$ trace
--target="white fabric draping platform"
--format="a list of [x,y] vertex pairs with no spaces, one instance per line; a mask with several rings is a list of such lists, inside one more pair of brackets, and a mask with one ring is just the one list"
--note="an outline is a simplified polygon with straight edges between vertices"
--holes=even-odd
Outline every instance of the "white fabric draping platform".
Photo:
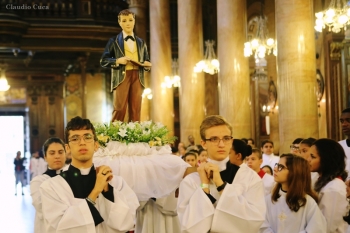
[[128,144],[115,141],[110,141],[105,148],[100,148],[94,155],[93,161],[95,166],[107,165],[111,167],[114,175],[121,176],[134,191],[140,201],[146,201],[151,198],[161,198],[166,196],[178,188],[185,171],[190,166],[177,156],[171,154],[171,149],[169,145],[163,146],[157,146],[151,147],[146,143],[130,143]]

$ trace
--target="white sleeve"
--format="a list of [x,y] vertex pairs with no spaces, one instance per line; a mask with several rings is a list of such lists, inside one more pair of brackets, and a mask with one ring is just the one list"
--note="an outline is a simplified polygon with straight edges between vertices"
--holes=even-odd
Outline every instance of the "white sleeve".
[[30,192],[32,200],[32,204],[34,207],[36,211],[35,216],[34,228],[34,232],[43,232],[44,230],[44,224],[42,210],[42,204],[40,192],[40,185],[46,180],[50,178],[50,177],[46,175],[42,175],[40,176],[34,177],[30,183]]
[[139,206],[139,202],[134,192],[120,176],[114,176],[113,181],[112,179],[111,184],[114,188],[113,192],[114,196],[114,202],[109,201],[106,197],[105,199],[102,194],[99,195],[98,202],[98,206],[100,214],[104,220],[107,226],[106,232],[109,233],[109,232],[114,233],[116,230],[122,232],[126,232],[133,228],[135,223],[136,210]]
[[[215,232],[258,232],[263,221],[264,223],[266,211],[266,206],[264,198],[264,188],[261,179],[257,176],[258,181],[254,184],[246,183],[245,185],[246,180],[241,180],[237,172],[234,182],[231,184],[227,184],[220,198],[215,211],[212,229]],[[236,179],[241,181],[235,182]],[[248,185],[248,188],[244,187]]]
[[32,199],[32,204],[34,207],[36,211],[36,215],[41,219],[42,219],[42,205],[40,191],[40,185],[46,180],[48,176],[43,175],[41,176],[34,177],[30,183],[30,192]]
[[306,209],[307,207],[307,214],[306,212],[307,218],[307,224],[304,231],[300,232],[303,233],[324,233],[328,232],[327,229],[327,224],[326,220],[318,206],[314,200],[310,197],[307,200]]
[[[69,186],[62,177],[55,177],[44,181],[40,187],[40,191],[42,200],[42,208],[45,224],[46,233],[94,233],[96,232],[93,218],[87,203],[85,199],[74,198],[73,194]],[[58,185],[59,183],[63,184],[65,181],[66,185]]]
[[200,179],[198,173],[193,173],[186,176],[180,184],[178,201],[177,208],[181,229],[181,232],[191,233],[208,232],[211,228],[212,219],[213,217],[215,208],[208,197],[205,193],[200,186]]
[[274,233],[273,229],[271,228],[271,224],[273,224],[271,217],[273,217],[272,211],[273,209],[273,204],[271,198],[271,194],[270,194],[265,197],[265,201],[267,209],[266,212],[265,219],[263,223],[260,228],[259,233]]
[[330,190],[326,190],[324,193],[323,191],[321,196],[320,194],[320,198],[319,207],[325,218],[327,222],[327,232],[336,232],[338,228],[339,229],[340,229],[344,228],[345,224],[348,224],[343,220],[343,216],[347,215],[346,214],[347,208],[347,203],[348,205],[346,198],[338,192],[336,191]]

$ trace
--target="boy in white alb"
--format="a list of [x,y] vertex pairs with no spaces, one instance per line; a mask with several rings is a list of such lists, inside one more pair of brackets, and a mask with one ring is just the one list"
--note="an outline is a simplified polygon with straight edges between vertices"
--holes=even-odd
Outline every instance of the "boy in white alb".
[[118,176],[113,176],[111,169],[107,166],[102,166],[95,168],[92,162],[93,154],[99,147],[94,127],[88,119],[83,119],[79,117],[75,117],[68,123],[65,131],[66,151],[72,155],[72,162],[68,169],[59,175],[47,180],[40,186],[40,190],[42,201],[42,208],[45,225],[45,233],[115,233],[126,232],[133,228],[135,221],[135,214],[139,204],[136,195],[122,178]]
[[264,185],[265,192],[265,196],[266,195],[270,194],[272,190],[275,183],[273,176],[266,173],[260,168],[260,166],[262,162],[262,157],[260,152],[259,149],[255,148],[253,149],[252,150],[252,154],[246,157],[246,162],[247,166],[254,170],[259,176],[262,180]]
[[232,127],[220,116],[208,116],[202,123],[200,127],[201,143],[203,147],[207,150],[209,158],[207,163],[203,163],[199,166],[198,171],[187,175],[181,183],[179,189],[179,195],[177,207],[181,228],[181,232],[196,233],[209,232],[234,233],[258,232],[259,229],[265,218],[266,207],[264,197],[264,189],[261,181],[256,174],[247,175],[247,170],[229,162],[229,155],[232,145]]

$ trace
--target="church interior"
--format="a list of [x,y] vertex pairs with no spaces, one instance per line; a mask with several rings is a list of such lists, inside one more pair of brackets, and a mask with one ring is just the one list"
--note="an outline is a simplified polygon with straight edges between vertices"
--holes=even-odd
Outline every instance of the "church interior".
[[[274,142],[274,154],[287,153],[294,138],[330,138],[336,140],[344,138],[339,121],[341,111],[350,106],[350,29],[326,22],[324,28],[316,30],[316,13],[326,11],[332,0],[305,0],[285,1],[263,0],[193,0],[189,1],[171,0],[2,0],[0,8],[0,117],[22,116],[23,122],[21,148],[12,148],[11,159],[17,150],[30,154],[40,149],[46,139],[53,136],[64,138],[64,127],[72,117],[81,116],[95,122],[109,122],[113,108],[111,88],[111,70],[100,67],[100,58],[108,39],[121,32],[117,17],[121,10],[128,9],[136,14],[135,34],[146,41],[153,68],[145,76],[146,88],[143,95],[141,111],[141,121],[151,120],[166,125],[178,140],[187,143],[187,137],[192,134],[199,145],[199,125],[207,115],[223,115],[233,127],[233,138],[253,138],[258,147],[262,140],[269,139]],[[9,136],[12,127],[5,123],[1,129]],[[260,39],[262,48],[253,45],[253,39]]]

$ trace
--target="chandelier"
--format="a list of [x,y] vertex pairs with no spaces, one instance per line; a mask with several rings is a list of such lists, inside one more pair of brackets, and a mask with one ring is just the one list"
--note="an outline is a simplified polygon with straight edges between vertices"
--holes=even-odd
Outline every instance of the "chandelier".
[[350,23],[349,18],[350,20],[350,7],[346,0],[331,0],[329,7],[329,8],[323,11],[316,13],[315,12],[316,20],[316,26],[314,27],[316,31],[321,32],[326,27],[324,26],[328,26],[329,30],[329,31],[333,31],[335,33],[339,33],[343,27],[346,30],[347,25]]
[[204,59],[198,62],[194,68],[194,72],[198,73],[203,72],[207,73],[212,75],[219,72],[219,62],[216,58],[214,47],[215,41],[213,40],[208,40],[206,41],[205,42],[205,52]]
[[172,76],[165,76],[164,78],[164,82],[161,83],[161,87],[164,89],[166,88],[179,87],[181,83],[180,82],[181,80],[179,75],[178,74],[178,61],[177,59],[173,59],[172,62]]
[[254,57],[257,64],[259,61],[259,59],[264,58],[266,53],[268,55],[272,53],[276,56],[277,54],[277,44],[274,39],[268,37],[267,21],[267,17],[262,15],[254,18],[250,21],[250,25],[252,23],[256,23],[257,25],[257,29],[255,37],[253,38],[249,41],[245,43],[244,44],[244,56],[247,57],[251,56],[254,52]]
[[5,75],[5,69],[3,68],[1,69],[0,84],[0,91],[8,91],[10,87],[10,84],[9,86],[6,78]]

